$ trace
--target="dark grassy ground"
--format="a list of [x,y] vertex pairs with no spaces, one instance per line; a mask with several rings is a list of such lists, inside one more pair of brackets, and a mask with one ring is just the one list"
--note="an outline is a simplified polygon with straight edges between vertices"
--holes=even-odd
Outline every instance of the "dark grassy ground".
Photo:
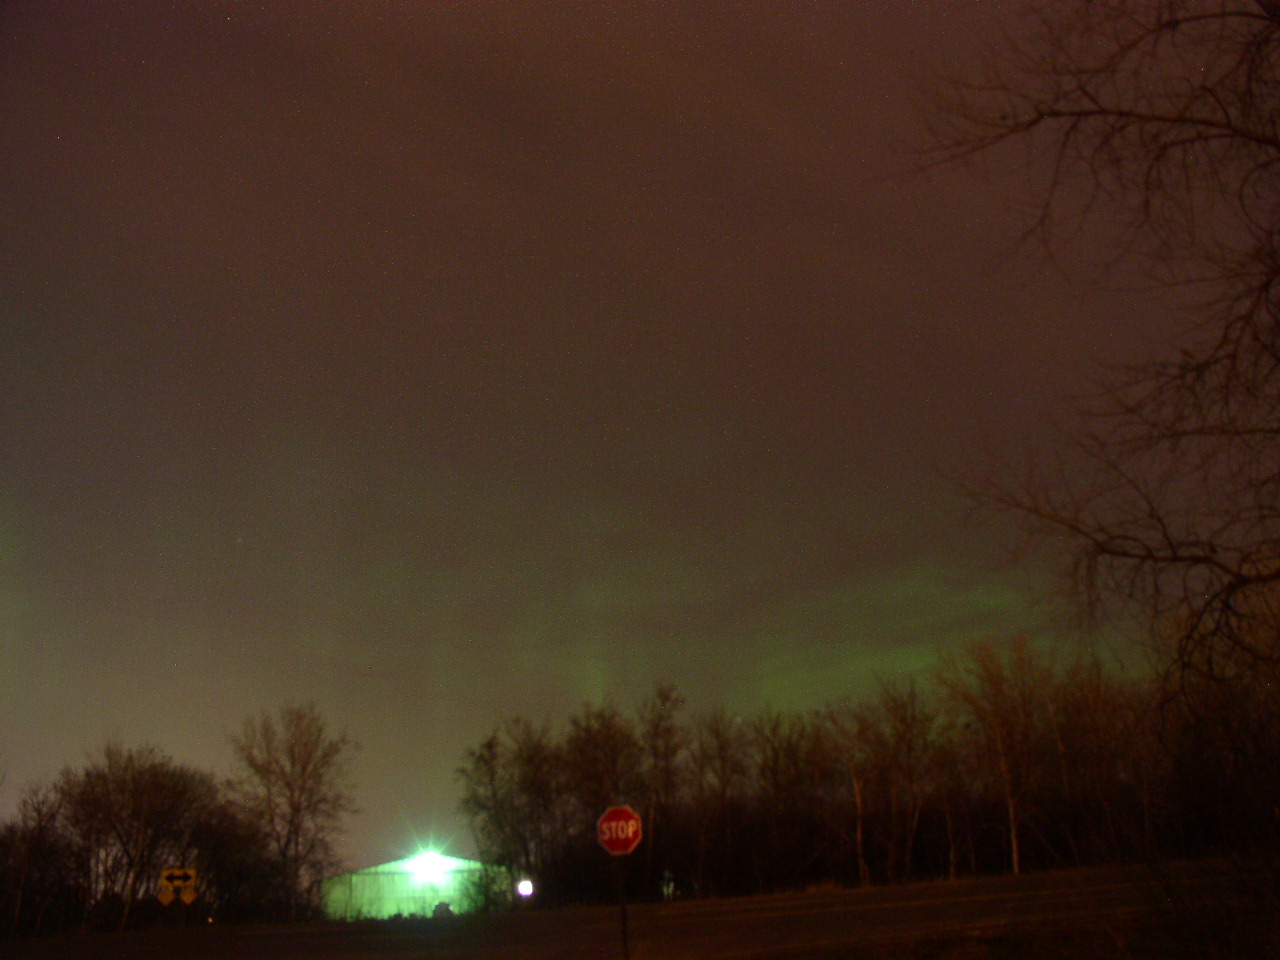
[[[857,957],[877,960],[1064,960],[1068,958],[1250,958],[1276,956],[1270,919],[1262,903],[1226,883],[1218,871],[1159,868],[1078,871],[863,890],[824,889],[801,894],[655,905],[633,905],[629,912],[631,960],[832,960]],[[396,960],[401,957],[440,960],[579,960],[622,957],[620,914],[616,907],[521,912],[492,917],[341,925],[193,927],[149,930],[126,934],[73,934],[0,945],[0,956],[14,960],[283,960]]]

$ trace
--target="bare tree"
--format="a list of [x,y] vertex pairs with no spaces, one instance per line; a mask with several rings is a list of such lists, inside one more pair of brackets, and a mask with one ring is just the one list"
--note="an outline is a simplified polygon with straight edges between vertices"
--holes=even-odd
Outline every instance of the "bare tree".
[[813,792],[814,762],[821,755],[814,748],[814,728],[805,715],[783,713],[766,708],[746,728],[746,751],[748,775],[752,789],[752,818],[756,823],[757,835],[752,847],[757,889],[762,891],[778,885],[793,886],[819,850],[807,855],[801,851],[809,845],[796,835]]
[[1180,677],[1217,675],[1228,647],[1255,662],[1279,663],[1280,651],[1255,624],[1272,615],[1265,597],[1280,578],[1280,152],[1280,24],[1273,4],[1242,0],[1040,0],[1024,4],[1025,15],[971,79],[946,86],[947,101],[937,117],[937,157],[948,161],[1020,145],[1044,174],[1039,228],[1052,241],[1060,224],[1094,216],[1120,226],[1123,245],[1160,282],[1197,284],[1196,323],[1168,354],[1111,374],[1096,399],[1080,406],[1083,419],[1065,447],[1018,474],[984,482],[986,496],[1021,511],[1036,532],[1070,548],[1073,575],[1092,599],[1108,595],[1141,601],[1164,637],[1174,638],[1170,668]]
[[937,713],[924,702],[914,681],[900,684],[881,682],[875,706],[883,731],[881,739],[884,755],[881,766],[889,801],[888,875],[890,880],[911,880],[915,843],[921,816],[930,793],[937,751]]
[[679,722],[679,715],[686,702],[673,685],[663,682],[657,684],[651,694],[640,706],[638,713],[639,728],[638,733],[642,754],[642,769],[646,792],[643,819],[647,842],[645,848],[645,872],[648,885],[652,888],[655,862],[661,859],[663,868],[669,867],[665,860],[665,850],[669,845],[666,836],[666,817],[672,805],[678,801],[686,780],[683,763],[688,745],[688,735]]
[[853,836],[859,886],[866,886],[872,883],[866,849],[867,789],[875,751],[874,722],[866,708],[848,702],[828,709],[827,715],[845,772],[846,782],[852,794],[854,809]]
[[567,845],[568,799],[565,753],[546,724],[537,725],[518,717],[499,726],[480,746],[467,752],[463,766],[457,771],[463,789],[460,810],[469,819],[481,857],[522,877],[533,879],[539,889],[543,889],[550,867]]
[[[679,699],[661,690],[641,707],[636,727],[611,708],[588,707],[560,727],[508,719],[467,756],[461,771],[463,803],[484,859],[536,880],[544,904],[594,900],[605,887],[602,857],[590,826],[601,805],[635,794],[661,810],[665,844],[657,864],[695,895],[728,895],[835,881],[867,882],[1062,865],[1065,851],[1080,847],[1082,860],[1106,861],[1145,852],[1200,855],[1227,831],[1185,830],[1179,812],[1198,818],[1280,739],[1275,712],[1259,701],[1242,701],[1219,721],[1242,718],[1271,730],[1242,761],[1211,756],[1226,728],[1190,724],[1184,711],[1178,764],[1158,756],[1162,745],[1150,706],[1156,686],[1110,679],[1098,663],[1058,664],[1058,657],[1017,639],[1004,644],[978,643],[946,662],[933,688],[906,681],[884,684],[868,704],[845,702],[813,713],[764,711],[739,718],[719,709],[681,726],[674,721]],[[1257,810],[1237,802],[1230,809],[1256,818]],[[637,763],[643,777],[626,772]]]
[[82,770],[64,769],[55,786],[58,811],[75,847],[87,893],[86,908],[112,900],[120,904],[119,928],[127,926],[134,904],[149,890],[163,868],[184,865],[193,852],[192,834],[217,802],[217,785],[211,776],[178,764],[151,746],[128,748],[110,742],[99,757]]
[[268,828],[272,848],[285,881],[286,906],[291,919],[296,919],[303,907],[315,907],[320,883],[334,862],[333,842],[345,815],[356,811],[349,775],[349,760],[355,746],[345,733],[334,734],[313,703],[283,706],[277,719],[268,714],[246,721],[241,733],[230,740],[243,774],[233,784],[242,805]]
[[[747,745],[744,726],[739,719],[719,710],[696,718],[692,726],[689,759],[692,770],[690,785],[692,816],[696,824],[695,859],[692,874],[695,891],[701,895],[715,895],[726,880],[725,858],[737,842],[743,803],[748,781]],[[710,862],[714,854],[717,862]]]
[[1019,875],[1022,866],[1021,837],[1026,817],[1025,801],[1044,775],[1051,747],[1047,721],[1047,703],[1052,682],[1052,668],[1049,662],[1035,651],[1024,638],[1015,638],[1002,648],[985,641],[970,644],[963,659],[949,658],[938,673],[938,682],[963,722],[973,731],[977,748],[981,751],[985,774],[993,783],[1005,808],[1011,871]]
[[943,819],[946,848],[946,876],[953,881],[960,875],[962,847],[967,856],[969,872],[976,870],[976,848],[973,836],[973,803],[975,793],[973,779],[966,768],[965,736],[953,724],[948,727],[948,718],[941,719],[942,731],[934,753],[933,766],[936,779],[934,797]]
[[564,745],[566,768],[571,790],[578,803],[581,828],[593,837],[596,818],[611,804],[633,801],[638,803],[644,791],[641,773],[642,747],[633,721],[612,705],[598,706],[584,704],[580,711],[569,718],[569,728]]
[[[74,859],[69,833],[62,819],[61,802],[55,790],[47,786],[35,786],[25,792],[19,802],[17,819],[0,830],[0,906],[4,907],[0,920],[0,930],[12,934],[37,933],[46,929],[47,914],[53,911],[68,912],[81,892],[74,868]],[[64,915],[54,920],[54,926],[70,919]]]

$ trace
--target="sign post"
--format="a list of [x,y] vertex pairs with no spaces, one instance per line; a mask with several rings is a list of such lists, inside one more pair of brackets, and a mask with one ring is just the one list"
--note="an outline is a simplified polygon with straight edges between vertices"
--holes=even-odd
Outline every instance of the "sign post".
[[629,960],[629,945],[625,874],[620,857],[631,854],[639,844],[643,835],[641,818],[630,806],[623,804],[609,807],[597,821],[598,842],[613,856],[614,875],[619,897],[621,916],[621,928],[624,960]]

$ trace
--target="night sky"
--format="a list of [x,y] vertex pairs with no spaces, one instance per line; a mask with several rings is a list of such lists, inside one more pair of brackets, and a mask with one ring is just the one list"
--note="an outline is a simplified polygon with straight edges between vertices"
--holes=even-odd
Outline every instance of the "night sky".
[[1140,356],[1169,321],[1150,293],[1102,272],[1088,235],[1069,238],[1054,261],[1018,241],[1034,196],[1015,168],[919,170],[929,74],[961,69],[1010,19],[1014,4],[989,0],[526,2],[488,0],[201,2],[3,0],[0,9],[0,722],[0,816],[10,815],[19,792],[114,738],[157,744],[181,761],[228,774],[228,735],[250,715],[309,698],[362,745],[354,767],[362,808],[343,849],[354,866],[402,856],[427,837],[467,853],[453,770],[498,720],[515,714],[559,720],[588,700],[632,709],[659,678],[674,681],[696,710],[810,707],[930,668],[938,651],[971,638],[1057,631],[1043,571],[1005,559],[1011,526],[987,517],[976,523],[948,478],[992,452],[1015,459],[1099,363]]

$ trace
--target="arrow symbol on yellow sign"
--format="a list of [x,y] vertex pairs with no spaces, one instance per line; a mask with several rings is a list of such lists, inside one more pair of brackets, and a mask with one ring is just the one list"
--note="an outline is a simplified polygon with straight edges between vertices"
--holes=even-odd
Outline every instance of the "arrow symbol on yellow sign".
[[180,897],[187,904],[194,902],[198,895],[196,887],[197,871],[191,868],[169,868],[160,873],[160,888],[156,896],[165,907],[172,903],[175,898]]

